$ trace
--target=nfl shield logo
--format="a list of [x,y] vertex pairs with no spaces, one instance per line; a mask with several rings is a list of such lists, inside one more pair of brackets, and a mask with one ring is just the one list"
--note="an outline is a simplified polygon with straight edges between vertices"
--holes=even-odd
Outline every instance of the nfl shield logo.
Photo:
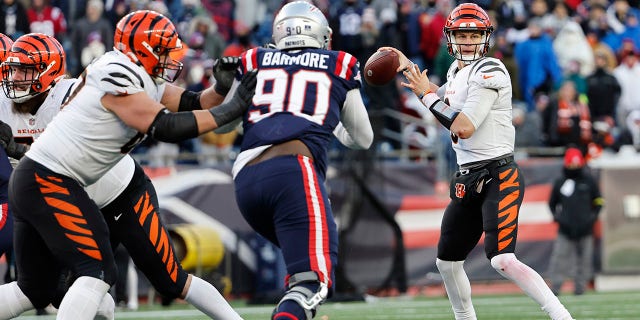
[[28,122],[29,122],[29,126],[34,126],[36,121],[36,119],[34,118],[30,118]]

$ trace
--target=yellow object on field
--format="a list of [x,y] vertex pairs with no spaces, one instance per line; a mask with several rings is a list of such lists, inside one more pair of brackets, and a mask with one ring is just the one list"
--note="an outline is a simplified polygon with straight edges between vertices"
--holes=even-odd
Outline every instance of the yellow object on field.
[[188,270],[206,270],[215,268],[219,266],[224,256],[224,246],[219,235],[214,229],[207,227],[194,224],[178,224],[169,226],[169,232],[175,247],[176,255],[181,262],[183,269]]

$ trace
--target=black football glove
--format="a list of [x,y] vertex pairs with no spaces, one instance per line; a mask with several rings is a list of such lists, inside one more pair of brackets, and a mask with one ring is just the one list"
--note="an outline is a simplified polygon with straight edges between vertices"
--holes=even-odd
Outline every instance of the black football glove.
[[13,138],[12,131],[11,127],[7,124],[1,121],[0,122],[0,144],[5,150],[8,156],[17,159],[21,159],[27,151],[27,147],[22,144],[16,143]]
[[236,69],[237,69],[240,63],[240,57],[226,56],[215,60],[213,66],[213,75],[216,80],[215,88],[216,92],[222,95],[226,95],[229,91],[233,82]]
[[255,92],[257,69],[249,72],[245,73],[240,84],[237,88],[232,98],[227,102],[219,106],[209,109],[219,127],[230,122],[243,115],[251,104]]
[[13,140],[12,129],[9,125],[1,121],[0,122],[0,145],[4,148],[6,149],[7,145],[9,144],[9,142]]

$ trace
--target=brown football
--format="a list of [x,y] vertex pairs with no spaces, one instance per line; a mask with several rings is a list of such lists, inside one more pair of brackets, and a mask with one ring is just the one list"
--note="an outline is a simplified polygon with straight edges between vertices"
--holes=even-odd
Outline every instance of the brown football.
[[398,56],[394,51],[388,50],[381,50],[372,54],[365,64],[364,71],[364,78],[368,84],[375,86],[381,86],[390,82],[396,75],[396,71],[399,66],[399,61]]

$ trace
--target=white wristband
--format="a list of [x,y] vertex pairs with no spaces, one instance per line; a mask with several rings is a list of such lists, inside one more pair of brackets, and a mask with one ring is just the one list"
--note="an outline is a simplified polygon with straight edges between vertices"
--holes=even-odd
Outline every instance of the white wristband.
[[438,94],[431,92],[423,96],[421,102],[427,107],[431,107],[435,102],[439,100]]

